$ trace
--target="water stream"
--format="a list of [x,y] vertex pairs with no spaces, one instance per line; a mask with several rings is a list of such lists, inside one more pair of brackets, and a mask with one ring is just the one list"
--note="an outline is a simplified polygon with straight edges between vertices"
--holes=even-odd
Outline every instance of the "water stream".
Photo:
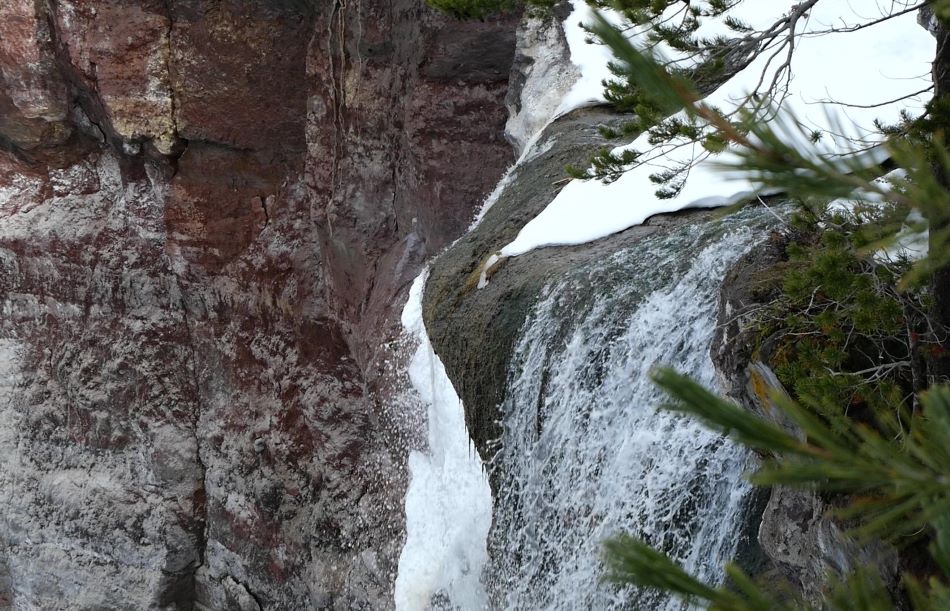
[[487,579],[493,607],[505,609],[680,609],[681,604],[651,592],[621,591],[602,582],[601,542],[621,529],[648,540],[709,582],[721,581],[721,564],[733,559],[749,490],[741,475],[750,467],[748,454],[690,419],[656,409],[664,398],[649,380],[650,369],[658,364],[671,365],[713,388],[717,383],[708,350],[714,329],[719,285],[729,265],[763,236],[764,213],[748,211],[724,221],[711,221],[649,236],[636,245],[548,286],[523,328],[510,366],[508,395],[502,406],[503,433],[490,466],[498,481],[489,549],[492,559]]

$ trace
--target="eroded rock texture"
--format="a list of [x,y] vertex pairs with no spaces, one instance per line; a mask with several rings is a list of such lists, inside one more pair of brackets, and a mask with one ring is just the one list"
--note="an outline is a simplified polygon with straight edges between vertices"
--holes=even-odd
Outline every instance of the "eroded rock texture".
[[387,404],[386,344],[395,337],[401,296],[423,260],[459,235],[512,156],[503,136],[504,100],[514,43],[515,22],[461,23],[435,15],[418,0],[334,3],[318,0],[7,0],[0,4],[0,520],[0,608],[210,608],[387,608],[402,538],[403,431]]
[[[776,486],[758,491],[758,508],[749,515],[747,528],[756,531],[755,543],[747,546],[746,571],[780,591],[796,592],[813,606],[820,607],[835,581],[859,569],[877,573],[883,583],[896,595],[901,569],[913,564],[900,556],[923,556],[917,548],[901,553],[877,540],[859,541],[848,532],[853,525],[833,514],[835,503],[844,503],[845,499],[810,489]],[[804,439],[806,434],[776,405],[774,397],[778,395],[788,398],[788,393],[770,366],[778,334],[762,339],[755,315],[777,297],[780,286],[778,282],[787,264],[788,237],[774,231],[770,236],[737,261],[728,272],[721,287],[716,332],[709,352],[726,395],[753,413],[768,420],[797,438]]]

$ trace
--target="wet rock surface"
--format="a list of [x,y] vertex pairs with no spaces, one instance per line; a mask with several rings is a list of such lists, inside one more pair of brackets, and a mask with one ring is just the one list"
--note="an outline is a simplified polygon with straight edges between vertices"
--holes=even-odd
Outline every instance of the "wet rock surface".
[[458,237],[513,155],[503,136],[507,82],[514,44],[515,18],[470,24],[438,17],[417,0],[339,4],[281,0],[176,0],[119,2],[13,0],[0,8],[0,498],[0,607],[37,608],[201,608],[387,608],[403,533],[404,433],[386,404],[392,375],[384,366],[388,343],[397,336],[401,298],[424,259]]
[[511,174],[498,199],[475,230],[469,232],[433,262],[424,300],[424,317],[433,344],[464,403],[469,431],[484,459],[492,455],[491,442],[499,437],[498,408],[506,392],[508,366],[515,342],[526,317],[546,283],[618,251],[649,234],[708,217],[711,211],[695,210],[653,217],[643,224],[585,245],[539,249],[501,262],[484,288],[475,288],[482,262],[515,238],[522,226],[540,212],[567,182],[566,165],[584,166],[596,151],[607,144],[597,128],[623,120],[607,108],[578,109],[550,124],[539,137],[537,147]]

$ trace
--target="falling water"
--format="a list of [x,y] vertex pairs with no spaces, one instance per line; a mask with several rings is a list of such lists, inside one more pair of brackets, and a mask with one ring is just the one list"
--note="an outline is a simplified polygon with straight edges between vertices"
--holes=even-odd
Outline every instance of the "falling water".
[[721,566],[735,555],[749,488],[741,477],[750,465],[747,453],[688,418],[656,409],[664,398],[648,378],[654,365],[671,365],[713,388],[716,382],[708,348],[714,331],[719,286],[727,268],[761,236],[766,216],[753,210],[727,219],[697,224],[650,235],[633,247],[548,286],[523,329],[510,365],[508,395],[501,407],[503,432],[491,467],[498,483],[489,545],[492,559],[488,580],[494,607],[509,609],[681,609],[681,603],[650,592],[618,589],[602,582],[601,541],[620,530],[632,533],[666,552],[709,583],[722,580]]

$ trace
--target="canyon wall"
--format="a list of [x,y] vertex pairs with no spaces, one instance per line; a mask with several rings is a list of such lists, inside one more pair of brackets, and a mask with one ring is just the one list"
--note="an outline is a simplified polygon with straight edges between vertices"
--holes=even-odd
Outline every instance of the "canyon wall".
[[508,76],[514,50],[515,17],[466,24],[436,15],[419,0],[332,2],[312,0],[8,0],[0,8],[0,499],[0,608],[337,608],[387,608],[403,533],[406,448],[418,434],[386,401],[397,385],[391,365],[402,297],[423,261],[457,238],[513,156],[503,134]]

